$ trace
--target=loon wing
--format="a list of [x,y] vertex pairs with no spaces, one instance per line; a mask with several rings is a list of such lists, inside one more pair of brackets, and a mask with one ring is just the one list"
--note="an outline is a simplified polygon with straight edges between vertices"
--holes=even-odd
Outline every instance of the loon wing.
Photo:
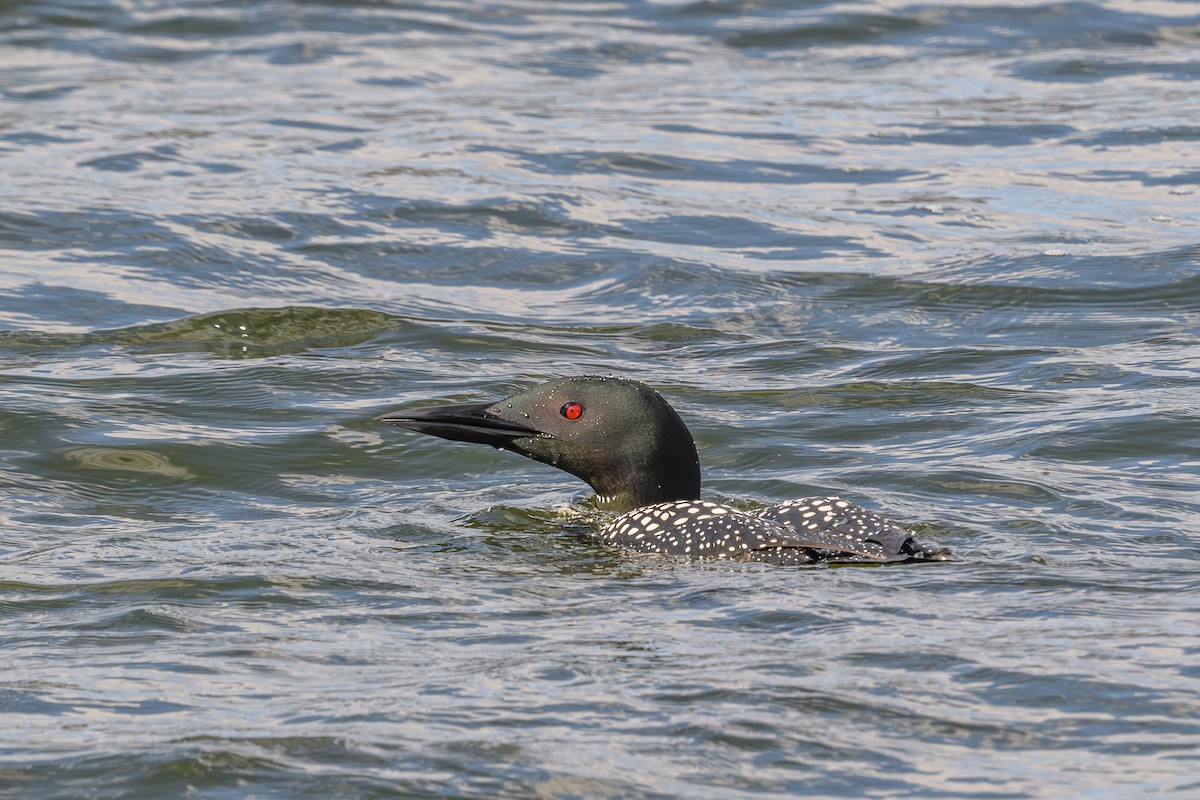
[[836,497],[813,496],[789,501],[752,512],[755,516],[782,524],[807,546],[815,549],[838,551],[834,553],[822,553],[824,560],[837,560],[838,553],[853,554],[870,560],[891,561],[930,557],[903,528],[889,519]]
[[642,507],[616,518],[599,530],[599,538],[610,544],[641,552],[677,555],[695,559],[725,559],[759,561],[780,564],[807,564],[817,562],[850,563],[919,560],[945,560],[941,553],[926,553],[903,529],[886,518],[836,498],[815,497],[796,500],[750,512],[702,500],[671,501]]

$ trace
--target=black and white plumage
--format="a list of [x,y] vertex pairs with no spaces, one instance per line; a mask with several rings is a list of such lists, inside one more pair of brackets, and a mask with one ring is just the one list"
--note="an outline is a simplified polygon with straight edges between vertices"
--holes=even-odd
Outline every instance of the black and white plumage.
[[816,496],[789,501],[747,512],[713,502],[688,500],[660,503],[635,509],[604,525],[598,537],[610,544],[641,552],[667,553],[702,560],[728,560],[757,561],[778,564],[807,564],[823,562],[862,563],[919,560],[946,560],[946,553],[925,550],[896,523],[837,497]]
[[654,389],[636,381],[585,376],[544,383],[499,402],[428,407],[390,413],[378,418],[385,423],[451,440],[488,444],[558,467],[586,481],[597,493],[600,506],[622,514],[603,526],[597,535],[601,541],[637,552],[674,555],[699,560],[759,561],[777,564],[864,563],[949,560],[948,553],[924,548],[895,522],[836,497],[808,497],[748,511],[699,499],[700,473],[694,440],[673,408]]

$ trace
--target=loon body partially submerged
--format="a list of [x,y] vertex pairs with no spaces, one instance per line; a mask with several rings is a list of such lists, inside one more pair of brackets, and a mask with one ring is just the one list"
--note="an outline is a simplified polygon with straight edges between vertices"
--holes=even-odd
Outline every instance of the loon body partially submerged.
[[426,407],[389,413],[377,418],[385,423],[450,440],[488,444],[559,468],[584,480],[596,491],[601,507],[620,513],[597,534],[604,542],[640,552],[678,555],[696,559],[728,559],[788,564],[919,561],[947,560],[946,552],[926,549],[893,521],[835,497],[808,497],[750,511],[700,500],[700,469],[694,441],[680,417],[658,392],[638,381],[588,376],[550,381],[497,402]]

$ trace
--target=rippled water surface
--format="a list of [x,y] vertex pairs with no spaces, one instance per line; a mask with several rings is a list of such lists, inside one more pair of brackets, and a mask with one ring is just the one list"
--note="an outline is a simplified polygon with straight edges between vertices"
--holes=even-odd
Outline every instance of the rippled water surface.
[[[1200,158],[1200,11],[1174,0],[951,2],[185,2],[0,2],[0,796],[49,798],[612,797],[1200,797]],[[757,504],[828,491],[886,512],[961,559],[953,564],[823,569],[685,563],[612,551],[591,541],[572,510],[588,493],[575,478],[513,455],[388,429],[371,418],[404,405],[493,398],[553,376],[617,373],[658,385],[693,429],[711,498]]]

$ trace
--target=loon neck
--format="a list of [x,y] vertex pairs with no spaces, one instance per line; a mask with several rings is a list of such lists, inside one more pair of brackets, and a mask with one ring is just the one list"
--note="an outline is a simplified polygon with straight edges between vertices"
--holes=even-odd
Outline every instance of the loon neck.
[[613,466],[600,472],[582,476],[597,493],[597,503],[601,508],[621,513],[657,503],[679,500],[699,500],[701,479],[697,454],[691,438],[687,435],[686,446],[669,458],[659,457],[651,464]]

